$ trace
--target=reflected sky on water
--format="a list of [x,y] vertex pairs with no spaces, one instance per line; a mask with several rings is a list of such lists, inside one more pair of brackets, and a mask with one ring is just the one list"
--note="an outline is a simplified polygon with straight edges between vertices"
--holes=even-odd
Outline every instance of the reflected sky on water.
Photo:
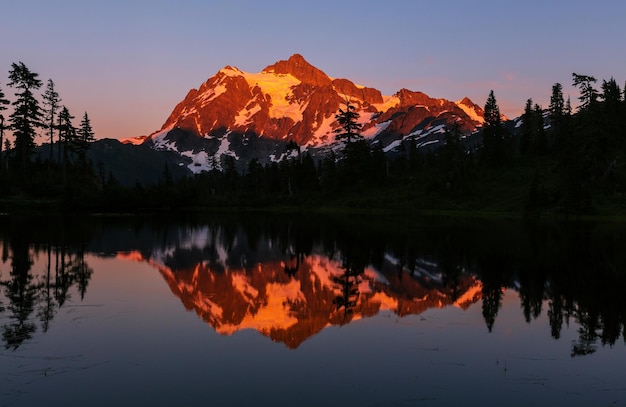
[[367,222],[295,217],[238,218],[220,217],[168,220],[116,218],[56,219],[3,218],[0,224],[0,320],[3,341],[0,353],[0,405],[241,405],[357,405],[361,406],[466,405],[626,405],[624,326],[624,256],[620,250],[621,227],[592,225],[555,225],[531,227],[513,222],[489,224],[440,220]]

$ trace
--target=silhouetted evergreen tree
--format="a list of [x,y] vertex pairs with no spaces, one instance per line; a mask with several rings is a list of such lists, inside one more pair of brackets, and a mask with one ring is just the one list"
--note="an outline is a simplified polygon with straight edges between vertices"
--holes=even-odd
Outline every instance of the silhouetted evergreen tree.
[[73,149],[76,137],[76,129],[72,123],[74,116],[72,116],[66,106],[63,106],[59,114],[57,128],[59,132],[59,136],[61,141],[60,147],[62,147],[63,154],[62,163],[65,168],[69,163],[69,152],[74,150]]
[[557,150],[561,148],[566,134],[565,125],[566,115],[567,115],[565,102],[563,96],[562,85],[559,83],[555,83],[552,88],[552,92],[550,100],[550,104],[548,110],[549,111],[551,128],[550,130],[551,136],[551,143]]
[[558,123],[559,121],[565,113],[565,103],[562,89],[562,85],[559,83],[555,83],[552,88],[552,92],[550,100],[550,104],[548,109],[550,113],[550,116],[553,121]]
[[73,148],[77,155],[80,162],[86,167],[86,153],[89,148],[91,144],[95,139],[93,130],[87,112],[85,112],[81,121],[80,126],[77,131],[77,135],[74,139]]
[[621,97],[621,91],[614,79],[603,82],[602,93],[598,93],[592,86],[597,80],[590,76],[573,74],[575,86],[579,87],[581,105],[574,121],[574,129],[578,144],[574,155],[578,161],[582,171],[583,181],[592,182],[605,182],[620,163],[620,159],[624,145],[623,138],[623,118],[620,113]]
[[534,143],[533,147],[534,153],[538,155],[542,155],[547,152],[548,144],[544,127],[545,126],[543,114],[543,110],[539,104],[535,104],[534,109],[534,123],[535,127],[534,132]]
[[579,107],[579,112],[590,109],[597,101],[598,97],[598,91],[593,87],[593,83],[597,82],[596,78],[592,76],[582,75],[573,73],[573,85],[579,88],[580,92],[579,101],[582,103]]
[[566,116],[571,116],[573,113],[573,109],[572,109],[570,97],[568,95],[568,97],[565,104],[565,112]]
[[526,156],[530,154],[533,143],[534,132],[536,127],[533,122],[534,122],[535,117],[533,109],[533,101],[529,98],[526,103],[525,107],[524,112],[521,117],[520,134],[519,148],[521,156]]
[[579,100],[581,104],[577,113],[573,118],[570,136],[564,146],[563,155],[563,167],[565,192],[564,197],[565,208],[567,212],[574,212],[578,213],[589,210],[591,206],[591,184],[597,172],[598,162],[604,154],[601,150],[605,148],[601,143],[602,135],[600,134],[598,108],[597,102],[598,94],[593,85],[596,81],[594,77],[573,73],[573,84],[579,88],[580,92]]
[[49,79],[46,86],[46,89],[43,95],[44,113],[44,121],[50,140],[50,151],[49,157],[51,161],[53,157],[54,136],[54,132],[56,128],[55,123],[56,115],[60,105],[61,100],[58,93],[55,89],[53,80]]
[[5,94],[0,87],[0,173],[4,169],[3,152],[3,141],[5,126],[5,118],[2,112],[8,109],[7,108],[6,105],[10,104],[9,100],[5,98]]
[[346,99],[345,110],[339,108],[339,113],[334,116],[340,126],[341,127],[335,130],[336,136],[336,140],[346,140],[347,145],[350,145],[353,140],[359,140],[364,137],[359,133],[362,127],[358,120],[360,116],[356,111],[356,108],[351,104],[349,99]]
[[41,87],[43,83],[38,78],[38,74],[30,71],[22,62],[12,64],[12,68],[9,73],[9,77],[10,81],[8,86],[18,89],[16,96],[16,100],[13,102],[14,110],[10,117],[11,124],[10,128],[13,130],[15,151],[15,158],[23,174],[26,170],[32,153],[35,147],[34,141],[36,134],[36,129],[42,127],[41,121],[42,113],[39,104],[32,91]]
[[507,159],[506,131],[502,125],[500,111],[492,89],[486,102],[484,110],[483,143],[483,161],[488,166],[499,166],[505,163]]

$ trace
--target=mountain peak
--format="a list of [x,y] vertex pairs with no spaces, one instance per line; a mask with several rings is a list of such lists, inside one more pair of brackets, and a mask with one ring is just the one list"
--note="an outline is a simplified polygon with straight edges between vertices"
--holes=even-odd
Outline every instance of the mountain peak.
[[[262,164],[279,161],[288,156],[287,143],[292,141],[308,149],[311,154],[322,157],[339,144],[334,136],[338,125],[335,116],[348,97],[359,114],[363,136],[373,143],[380,143],[384,152],[393,151],[409,136],[432,148],[441,145],[445,127],[460,123],[460,130],[468,135],[484,122],[482,109],[466,98],[458,102],[432,97],[422,92],[402,89],[392,96],[383,96],[379,90],[357,85],[347,79],[332,79],[321,70],[312,65],[300,54],[294,54],[289,59],[276,62],[259,73],[244,72],[232,66],[226,66],[196,89],[192,89],[174,109],[160,131],[153,133],[143,142],[156,149],[171,150],[193,161],[187,167],[195,173],[222,167],[222,160],[228,156],[234,158],[243,169],[251,159],[257,159]],[[139,138],[132,143],[142,142]]]
[[475,106],[474,102],[470,99],[467,97],[465,97],[457,103],[462,104],[464,104],[463,105],[471,107]]
[[266,67],[262,72],[265,73],[286,74],[290,74],[304,83],[318,86],[331,85],[331,80],[324,72],[310,64],[301,54],[294,54],[287,60],[281,60],[272,65]]

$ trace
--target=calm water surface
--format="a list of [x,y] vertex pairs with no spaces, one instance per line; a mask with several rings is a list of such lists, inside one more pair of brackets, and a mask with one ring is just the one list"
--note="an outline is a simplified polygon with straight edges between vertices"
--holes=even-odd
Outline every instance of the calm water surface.
[[0,405],[14,406],[209,405],[222,406],[360,406],[535,405],[599,406],[626,405],[626,349],[623,330],[626,319],[626,258],[623,225],[578,224],[530,226],[515,222],[486,223],[454,220],[358,219],[258,215],[254,216],[199,216],[183,219],[136,217],[52,218],[0,217]]

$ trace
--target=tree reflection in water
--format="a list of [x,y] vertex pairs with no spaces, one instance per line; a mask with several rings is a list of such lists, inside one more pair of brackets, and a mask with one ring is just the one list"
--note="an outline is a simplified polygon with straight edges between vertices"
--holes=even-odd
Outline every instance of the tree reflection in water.
[[[289,300],[275,305],[289,307],[286,321],[294,324],[281,331],[276,329],[267,331],[276,338],[287,338],[291,347],[297,347],[307,335],[313,335],[329,324],[347,324],[358,315],[373,315],[382,308],[381,298],[387,299],[391,311],[400,316],[420,313],[431,307],[455,304],[465,307],[480,300],[487,331],[498,330],[498,317],[505,289],[519,292],[521,317],[530,324],[546,311],[552,337],[559,339],[564,327],[573,322],[579,325],[578,339],[571,344],[571,356],[592,354],[598,346],[611,345],[624,338],[626,315],[626,252],[622,247],[626,233],[621,226],[576,223],[527,225],[517,222],[477,222],[454,219],[358,218],[324,218],[289,216],[221,216],[194,219],[151,219],[142,217],[71,222],[60,220],[0,219],[0,237],[2,261],[0,265],[0,319],[5,347],[14,349],[33,336],[36,331],[46,332],[59,310],[74,296],[84,298],[93,271],[83,258],[86,252],[112,254],[137,251],[144,260],[161,261],[172,288],[179,278],[192,288],[194,269],[203,285],[188,293],[174,292],[189,307],[193,307],[193,296],[211,295],[214,302],[235,286],[229,278],[235,275],[248,291],[236,300],[253,314],[266,306],[267,287],[299,289]],[[235,303],[232,297],[218,304],[232,320],[220,322],[222,331],[232,332],[245,317],[247,310],[229,311],[226,307]],[[322,286],[314,267],[321,258],[332,270],[329,287]],[[34,257],[45,258],[45,268],[33,271]],[[205,310],[198,310],[203,319],[217,323]],[[372,270],[385,282],[372,278]],[[310,326],[300,323],[309,317]]]
[[[56,313],[70,299],[70,289],[75,285],[82,300],[93,271],[84,260],[85,243],[80,241],[69,243],[65,237],[65,227],[46,230],[54,234],[46,233],[43,245],[35,240],[36,232],[42,232],[42,228],[21,219],[17,219],[0,229],[0,243],[2,247],[2,262],[0,266],[0,287],[7,303],[5,308],[0,301],[0,311],[7,311],[6,320],[2,325],[2,338],[6,349],[17,349],[26,341],[31,339],[37,330],[37,322],[40,322],[42,332],[47,332]],[[32,269],[34,263],[33,258],[46,253],[46,264],[44,274],[36,274]],[[8,267],[9,271],[8,279],[3,272]]]
[[343,310],[341,325],[349,322],[354,312],[354,308],[357,304],[359,296],[359,291],[358,287],[359,283],[359,277],[364,273],[364,269],[357,266],[351,265],[349,261],[344,261],[342,268],[344,272],[340,275],[331,276],[333,282],[339,290],[340,294],[335,296],[333,301],[338,311]]

